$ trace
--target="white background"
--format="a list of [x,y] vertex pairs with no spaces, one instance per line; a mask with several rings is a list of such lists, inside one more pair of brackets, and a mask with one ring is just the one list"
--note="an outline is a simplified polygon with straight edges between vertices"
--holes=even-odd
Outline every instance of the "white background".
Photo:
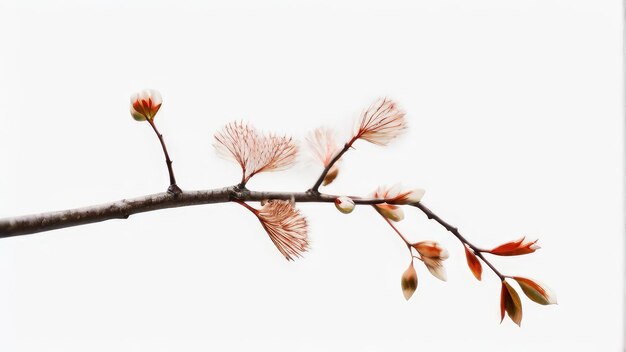
[[[161,90],[165,102],[156,120],[168,143],[179,183],[183,189],[207,189],[236,183],[240,169],[216,156],[211,146],[213,133],[229,120],[246,119],[262,130],[290,133],[300,140],[313,128],[325,124],[343,131],[366,105],[379,96],[393,97],[407,110],[411,130],[387,149],[360,142],[346,155],[341,175],[326,192],[365,195],[381,184],[399,183],[428,190],[423,202],[484,248],[526,235],[540,240],[541,250],[531,256],[492,259],[504,273],[531,277],[547,283],[558,295],[558,306],[541,307],[523,297],[524,319],[520,329],[508,319],[499,325],[499,280],[486,268],[481,283],[467,269],[462,248],[452,236],[414,210],[399,226],[413,240],[436,239],[449,249],[448,282],[440,282],[418,265],[419,289],[408,303],[402,297],[399,280],[409,261],[404,245],[371,209],[363,207],[347,217],[326,204],[301,204],[310,222],[311,251],[294,263],[283,260],[253,216],[240,206],[225,204],[165,210],[102,223],[0,241],[0,351],[203,351],[210,350],[337,351],[462,350],[479,351],[619,351],[622,345],[623,223],[622,7],[619,1],[536,0],[532,1],[442,0],[434,1],[238,1],[225,3],[149,1],[4,1],[0,6],[0,217],[76,207],[164,191],[168,178],[159,144],[147,124],[134,122],[128,113],[129,95],[145,87]],[[290,171],[255,176],[248,186],[258,190],[306,190],[320,171],[304,163]]]

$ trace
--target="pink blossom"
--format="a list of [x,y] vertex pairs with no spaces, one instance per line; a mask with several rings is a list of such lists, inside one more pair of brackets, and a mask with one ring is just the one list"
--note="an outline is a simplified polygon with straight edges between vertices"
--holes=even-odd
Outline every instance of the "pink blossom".
[[381,98],[376,101],[366,110],[362,114],[357,125],[355,126],[354,139],[363,139],[375,144],[382,145],[387,145],[393,139],[400,135],[407,127],[407,123],[405,117],[405,112],[398,107],[397,103],[386,98]]
[[269,200],[265,204],[256,214],[270,238],[277,248],[287,260],[292,260],[296,257],[300,257],[309,248],[308,237],[308,225],[305,217],[303,217],[290,201],[282,200]]
[[239,164],[242,169],[242,184],[247,183],[249,179],[257,173],[282,170],[292,165],[295,160],[297,153],[297,147],[292,138],[284,136],[266,135],[259,133],[251,126],[243,122],[231,122],[220,131],[215,134],[215,141],[214,145],[219,154],[226,158],[233,159]]

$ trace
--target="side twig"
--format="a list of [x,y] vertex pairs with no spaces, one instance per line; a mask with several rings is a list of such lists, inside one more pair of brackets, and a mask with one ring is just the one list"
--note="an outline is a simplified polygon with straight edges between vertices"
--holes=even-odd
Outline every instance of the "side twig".
[[506,277],[498,271],[483,255],[481,249],[475,246],[465,238],[461,235],[457,228],[451,225],[445,221],[420,202],[412,204],[412,205],[420,210],[430,219],[435,221],[444,227],[448,231],[452,233],[460,241],[465,244],[473,250],[476,256],[480,258],[484,263],[488,265],[493,272],[499,277],[502,282]]
[[169,183],[168,192],[175,194],[179,194],[183,191],[177,186],[172,166],[172,162],[169,156],[166,145],[164,141],[163,136],[158,130],[153,120],[148,118],[147,120],[159,139],[164,154],[167,167],[169,175]]
[[314,194],[319,194],[319,188],[324,180],[326,176],[335,163],[337,163],[342,156],[351,148],[353,143],[358,139],[354,136],[349,142],[345,144],[343,148],[337,153],[324,169],[313,186],[306,192]]

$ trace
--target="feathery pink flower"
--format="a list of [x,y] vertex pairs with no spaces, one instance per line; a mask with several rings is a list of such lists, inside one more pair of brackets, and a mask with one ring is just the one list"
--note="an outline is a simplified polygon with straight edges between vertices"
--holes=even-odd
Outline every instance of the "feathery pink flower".
[[223,129],[215,134],[215,139],[214,146],[221,156],[235,160],[239,164],[242,169],[242,184],[247,183],[249,179],[257,173],[282,170],[290,166],[295,160],[297,153],[297,147],[292,138],[284,136],[268,135],[260,134],[253,127],[241,121],[228,123]]
[[[314,157],[322,163],[324,167],[327,167],[335,156],[342,148],[336,143],[333,130],[325,127],[320,127],[315,130],[306,138],[308,146],[312,152]],[[338,165],[341,159],[335,162],[326,175],[323,181],[323,185],[325,186],[333,182],[337,176],[339,171]]]
[[162,105],[162,97],[158,91],[150,89],[146,89],[132,95],[130,101],[131,102],[130,111],[133,118],[138,121],[152,120]]
[[357,125],[356,125],[353,139],[363,139],[378,145],[387,145],[393,139],[400,135],[407,127],[407,123],[405,117],[405,112],[398,107],[397,103],[386,98],[381,98],[374,102],[368,109],[363,112]]
[[308,230],[306,218],[302,216],[290,201],[282,200],[268,200],[261,209],[255,212],[262,225],[277,248],[287,260],[294,260],[294,257],[301,257],[303,252],[307,251],[309,246],[308,239]]

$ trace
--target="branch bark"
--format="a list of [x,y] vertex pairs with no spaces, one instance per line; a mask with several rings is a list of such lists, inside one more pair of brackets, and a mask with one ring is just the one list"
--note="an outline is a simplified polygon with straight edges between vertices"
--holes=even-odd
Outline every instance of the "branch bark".
[[[270,199],[292,200],[298,202],[333,203],[340,196],[310,192],[288,192],[252,191],[236,185],[228,187],[207,190],[185,191],[174,193],[170,190],[164,192],[97,205],[65,210],[20,216],[0,219],[0,238],[12,237],[31,234],[115,219],[126,219],[134,214],[170,208],[237,201],[241,202],[252,201],[260,201]],[[486,263],[502,281],[505,277],[481,254],[482,250],[475,246],[461,235],[457,228],[447,223],[423,204],[419,202],[411,205],[419,209],[429,218],[437,222],[456,237],[463,243],[469,246],[482,261]],[[366,198],[349,196],[356,204],[367,205],[385,203],[386,199]],[[407,240],[400,234],[403,240],[408,244]]]
[[[267,199],[274,199],[293,200],[297,202],[308,202],[329,203],[334,202],[338,196],[326,194],[315,194],[308,192],[275,192],[253,191],[241,189],[237,186],[207,190],[183,191],[179,193],[164,192],[92,206],[65,210],[0,219],[0,238],[31,234],[58,229],[115,219],[125,219],[134,214],[170,208],[207,204],[230,202],[234,200],[245,201],[259,201]],[[356,204],[374,204],[383,203],[385,199],[375,199],[355,197],[351,197]]]

